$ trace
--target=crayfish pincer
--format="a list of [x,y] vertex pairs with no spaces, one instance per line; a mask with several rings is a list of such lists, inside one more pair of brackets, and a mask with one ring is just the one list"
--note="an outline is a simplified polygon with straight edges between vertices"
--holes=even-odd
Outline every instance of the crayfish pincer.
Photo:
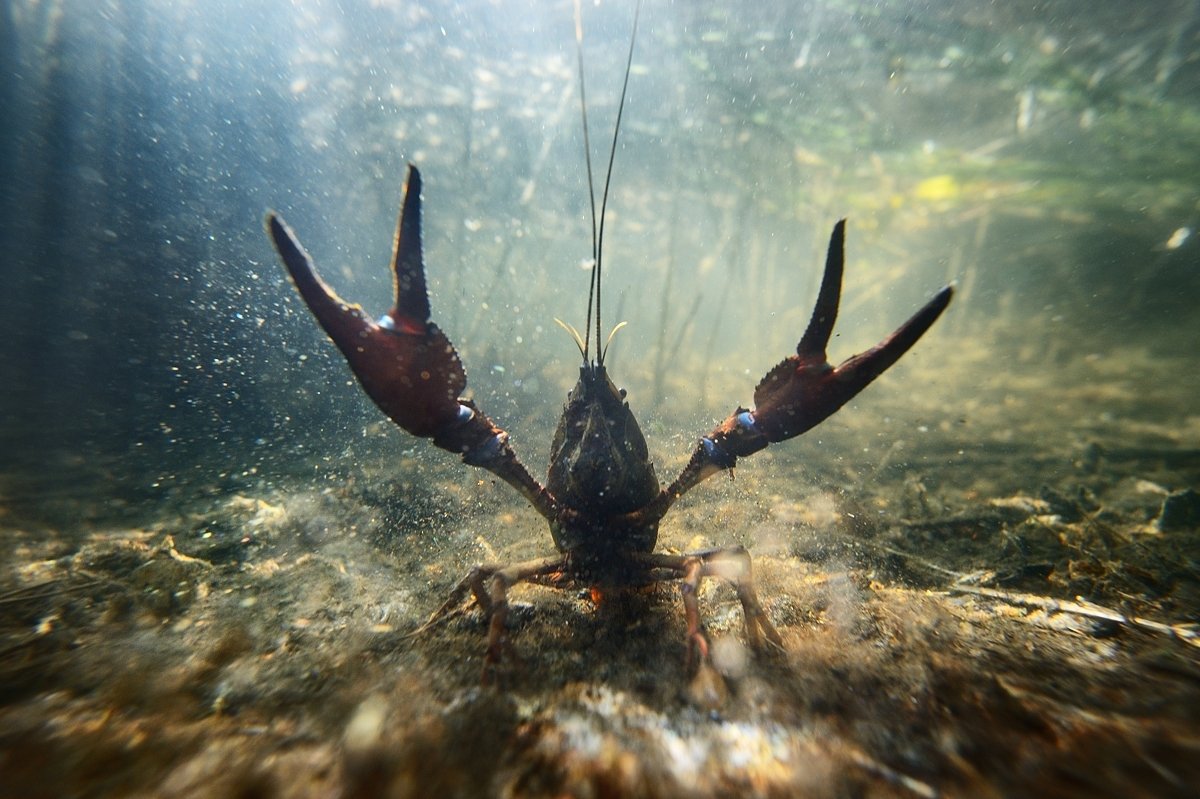
[[844,262],[845,221],[834,225],[815,309],[795,351],[770,370],[754,389],[754,409],[737,407],[721,424],[699,440],[685,468],[668,486],[662,487],[650,461],[645,439],[624,395],[607,376],[600,324],[604,198],[593,236],[593,262],[584,334],[569,326],[583,358],[578,381],[570,392],[553,440],[548,477],[545,486],[530,474],[511,447],[508,433],[463,395],[467,380],[456,349],[431,318],[421,240],[421,175],[412,165],[394,242],[395,306],[377,321],[336,295],[322,279],[290,228],[274,212],[267,214],[266,229],[301,296],[346,359],[366,393],[401,428],[461,457],[464,463],[488,470],[518,491],[547,522],[557,553],[519,564],[485,564],[472,569],[421,630],[452,613],[470,596],[489,619],[483,679],[490,682],[510,645],[506,627],[509,587],[523,581],[561,588],[621,589],[678,580],[682,593],[693,695],[705,705],[719,702],[724,689],[713,666],[696,594],[706,576],[731,582],[744,610],[746,636],[752,647],[782,647],[782,639],[755,595],[749,554],[740,547],[681,554],[654,552],[660,521],[678,499],[708,477],[734,467],[738,459],[804,433],[837,411],[907,352],[948,307],[954,289],[947,285],[880,344],[833,367],[825,352],[838,314]]

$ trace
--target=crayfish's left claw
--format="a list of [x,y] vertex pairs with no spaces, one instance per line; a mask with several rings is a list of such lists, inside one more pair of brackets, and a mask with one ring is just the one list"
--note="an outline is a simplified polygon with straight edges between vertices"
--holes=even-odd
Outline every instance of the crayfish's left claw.
[[[948,307],[954,288],[946,285],[912,317],[878,345],[832,368],[827,359],[826,347],[831,336],[839,307],[844,260],[845,220],[836,224],[829,245],[825,270],[814,312],[795,352],[770,370],[754,390],[755,410],[739,407],[699,442],[684,470],[655,500],[624,520],[627,524],[644,524],[661,519],[673,502],[696,485],[711,476],[736,465],[737,459],[760,451],[769,445],[801,435],[833,414],[906,353]],[[762,632],[772,644],[778,645],[778,635],[768,625]]]
[[470,419],[474,411],[457,400],[466,385],[465,371],[451,342],[432,321],[422,258],[420,222],[420,174],[415,168],[410,168],[407,190],[395,240],[394,270],[396,294],[396,305],[376,323],[357,305],[352,305],[337,295],[318,275],[311,260],[285,222],[272,211],[266,221],[269,234],[297,288],[323,329],[340,349],[368,395],[393,420],[411,434],[424,437],[436,437]]
[[771,444],[794,437],[817,425],[834,413],[898,360],[930,327],[947,307],[953,294],[953,286],[945,286],[914,315],[878,345],[845,361],[835,368],[828,363],[826,349],[837,316],[843,271],[845,220],[835,226],[830,242],[825,272],[813,316],[797,347],[797,353],[782,361],[767,374],[755,389],[755,409],[745,421]]

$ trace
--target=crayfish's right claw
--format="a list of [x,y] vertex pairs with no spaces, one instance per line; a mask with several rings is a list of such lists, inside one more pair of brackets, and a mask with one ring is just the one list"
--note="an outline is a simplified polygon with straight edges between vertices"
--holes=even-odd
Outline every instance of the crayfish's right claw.
[[265,226],[302,297],[328,335],[340,349],[366,393],[387,416],[411,434],[432,439],[435,446],[460,455],[466,464],[485,468],[513,486],[547,519],[558,520],[563,510],[550,493],[522,465],[508,442],[509,435],[468,399],[459,398],[466,386],[466,375],[455,348],[443,332],[432,322],[422,253],[420,208],[421,178],[417,168],[410,166],[405,197],[395,236],[393,266],[396,299],[393,308],[375,323],[360,308],[341,299],[317,274],[311,260],[290,229],[275,212],[268,213]]
[[270,236],[300,294],[325,331],[342,352],[363,388],[380,409],[405,430],[420,437],[436,437],[470,420],[475,412],[457,399],[466,385],[465,371],[451,342],[432,321],[425,277],[421,243],[420,210],[421,179],[417,168],[410,167],[404,204],[396,232],[393,267],[396,292],[396,305],[376,323],[358,306],[344,301],[318,276],[311,259],[282,218],[272,211],[265,221]]

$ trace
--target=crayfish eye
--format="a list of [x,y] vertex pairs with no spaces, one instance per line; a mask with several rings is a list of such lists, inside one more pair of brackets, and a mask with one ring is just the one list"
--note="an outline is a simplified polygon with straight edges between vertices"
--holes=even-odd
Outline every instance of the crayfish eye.
[[621,399],[625,399],[627,395],[627,393],[626,389],[622,388],[621,388],[617,390]]

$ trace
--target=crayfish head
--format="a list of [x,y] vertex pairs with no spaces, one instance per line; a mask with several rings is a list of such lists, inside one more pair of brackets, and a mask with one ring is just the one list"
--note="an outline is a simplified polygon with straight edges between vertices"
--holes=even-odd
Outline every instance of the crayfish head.
[[[640,509],[658,495],[660,486],[648,453],[645,439],[622,391],[611,382],[603,365],[586,364],[582,367],[579,381],[570,394],[552,444],[548,488],[559,500],[603,525],[604,520]],[[593,542],[599,548],[650,549],[654,544],[654,531],[649,531],[649,544],[642,540]],[[636,539],[646,538],[645,532],[606,529],[588,531],[588,537],[632,535]],[[575,542],[559,541],[560,546],[574,548]],[[589,541],[579,541],[580,546],[589,546]]]

